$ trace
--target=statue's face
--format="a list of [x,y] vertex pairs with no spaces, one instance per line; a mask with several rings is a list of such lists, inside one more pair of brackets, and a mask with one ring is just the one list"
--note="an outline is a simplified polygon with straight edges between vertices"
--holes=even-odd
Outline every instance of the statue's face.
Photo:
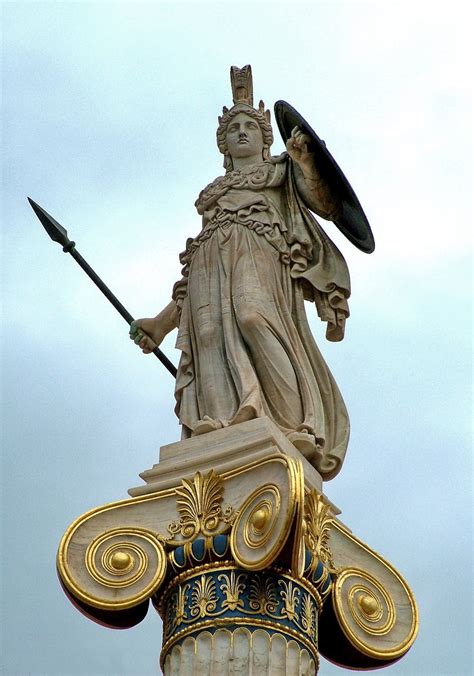
[[244,113],[239,113],[232,119],[227,128],[226,139],[228,150],[231,157],[236,158],[240,158],[251,157],[257,155],[262,155],[264,143],[262,131],[258,123],[251,117]]

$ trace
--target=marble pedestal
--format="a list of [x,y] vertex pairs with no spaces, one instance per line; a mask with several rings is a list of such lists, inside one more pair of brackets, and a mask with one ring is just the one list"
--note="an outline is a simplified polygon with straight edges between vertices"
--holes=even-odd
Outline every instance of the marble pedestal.
[[159,463],[140,475],[146,484],[129,490],[131,498],[95,509],[77,519],[64,534],[58,553],[58,572],[66,592],[78,608],[93,620],[111,627],[131,627],[145,617],[150,599],[163,620],[163,645],[160,662],[166,676],[196,674],[308,675],[318,673],[318,652],[342,666],[360,669],[380,667],[399,659],[414,642],[418,623],[415,599],[404,580],[388,562],[355,537],[339,519],[339,510],[323,495],[321,477],[270,420],[261,418],[162,447]]

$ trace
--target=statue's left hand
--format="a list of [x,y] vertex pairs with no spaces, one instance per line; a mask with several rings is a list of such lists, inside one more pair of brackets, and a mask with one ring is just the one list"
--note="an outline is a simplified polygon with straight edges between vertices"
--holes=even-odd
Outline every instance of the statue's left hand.
[[291,158],[303,167],[313,165],[314,154],[308,150],[308,145],[311,141],[310,137],[302,132],[300,128],[296,126],[292,131],[291,135],[286,144],[287,151]]

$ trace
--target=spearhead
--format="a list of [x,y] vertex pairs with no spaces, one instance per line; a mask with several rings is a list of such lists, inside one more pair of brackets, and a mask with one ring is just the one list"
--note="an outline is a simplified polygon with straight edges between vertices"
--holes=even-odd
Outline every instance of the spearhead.
[[[28,197],[28,201],[47,232],[51,239],[62,245],[64,252],[69,253],[112,304],[129,325],[134,321],[133,317],[100,278],[97,274],[79,253],[75,248],[75,242],[68,239],[66,229],[58,223],[55,219],[36,203]],[[176,368],[157,346],[153,351],[156,356],[164,365],[171,374],[176,377],[177,372]]]
[[40,206],[30,198],[28,196],[28,201],[47,232],[51,239],[57,242],[63,246],[63,250],[69,251],[74,247],[74,243],[69,240],[66,229],[62,226],[49,214]]

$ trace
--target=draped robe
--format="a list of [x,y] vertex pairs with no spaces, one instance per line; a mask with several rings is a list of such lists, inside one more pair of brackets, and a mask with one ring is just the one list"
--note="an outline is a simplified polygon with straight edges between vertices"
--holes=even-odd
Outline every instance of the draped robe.
[[[238,423],[267,415],[290,438],[296,432],[313,434],[319,451],[309,458],[325,480],[334,477],[341,467],[349,438],[349,420],[341,394],[311,334],[305,312],[304,299],[314,301],[321,319],[328,322],[327,336],[329,340],[342,340],[350,292],[349,274],[343,257],[311,214],[298,190],[293,163],[286,154],[259,164],[231,171],[215,180],[202,191],[196,203],[198,213],[202,215],[202,231],[194,238],[188,239],[186,249],[180,257],[183,266],[183,277],[174,287],[173,296],[180,313],[177,347],[181,352],[176,385],[176,413],[183,427],[183,436],[191,436],[203,419],[211,419],[216,428]],[[311,209],[319,210],[313,199]]]

